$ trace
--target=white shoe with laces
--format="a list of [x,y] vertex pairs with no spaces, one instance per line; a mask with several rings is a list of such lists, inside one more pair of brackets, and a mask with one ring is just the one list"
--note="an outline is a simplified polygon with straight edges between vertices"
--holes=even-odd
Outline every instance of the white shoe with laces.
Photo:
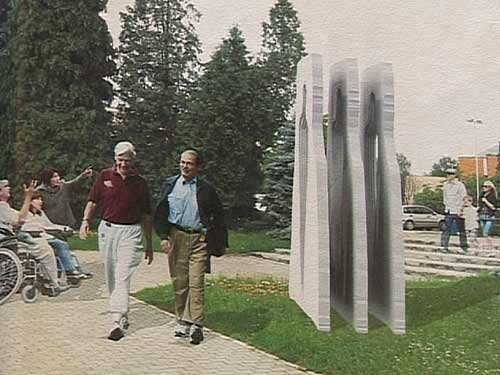
[[174,332],[174,336],[177,337],[185,338],[190,336],[190,333],[191,325],[188,324],[178,323],[175,328]]

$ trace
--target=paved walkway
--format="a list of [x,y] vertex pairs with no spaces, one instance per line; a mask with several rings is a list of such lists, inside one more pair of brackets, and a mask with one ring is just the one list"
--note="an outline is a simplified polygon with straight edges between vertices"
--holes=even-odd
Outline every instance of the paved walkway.
[[[206,340],[198,346],[192,346],[186,340],[173,338],[174,319],[171,315],[131,298],[131,310],[129,315],[131,326],[128,335],[118,343],[107,340],[109,321],[103,277],[103,269],[96,252],[76,252],[84,266],[96,275],[94,279],[85,281],[80,288],[71,290],[56,298],[42,296],[35,304],[25,304],[18,295],[0,307],[0,375],[30,374],[71,375],[159,374],[164,375],[243,374],[304,374],[305,372],[290,364],[236,341],[211,331],[206,331]],[[287,265],[246,256],[227,256],[213,260],[214,275],[226,275],[287,277],[288,269]],[[133,281],[132,291],[137,291],[149,286],[163,284],[168,280],[167,263],[164,254],[155,253],[155,260],[152,265],[142,264]]]

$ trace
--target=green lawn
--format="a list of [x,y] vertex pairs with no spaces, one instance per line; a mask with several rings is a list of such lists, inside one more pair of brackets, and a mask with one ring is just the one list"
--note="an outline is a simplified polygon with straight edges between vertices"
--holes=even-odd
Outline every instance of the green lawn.
[[[236,231],[230,230],[229,235],[230,253],[243,253],[255,251],[272,251],[276,248],[289,248],[290,244],[289,241],[277,240],[265,234],[265,231]],[[67,239],[71,249],[80,250],[97,250],[97,236],[95,232],[91,232],[87,240],[85,241],[80,240],[76,232],[71,238]],[[154,234],[153,239],[153,246],[156,251],[158,251],[160,247],[160,242],[158,237]]]
[[[206,327],[243,341],[308,369],[329,374],[500,374],[500,279],[485,275],[456,281],[439,280],[414,282],[407,282],[406,300],[407,334],[402,336],[393,335],[387,327],[371,317],[369,334],[356,334],[349,324],[336,314],[332,314],[333,331],[329,333],[318,332],[307,317],[287,295],[287,284],[273,280],[216,279],[207,282],[206,295]],[[173,311],[173,299],[171,285],[143,290],[136,295],[144,301],[169,311]]]

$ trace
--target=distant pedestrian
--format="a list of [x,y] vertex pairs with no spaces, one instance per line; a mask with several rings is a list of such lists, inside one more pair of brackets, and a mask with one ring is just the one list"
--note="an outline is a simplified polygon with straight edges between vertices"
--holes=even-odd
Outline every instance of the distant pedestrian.
[[478,214],[477,209],[473,204],[473,198],[468,194],[463,201],[464,201],[460,216],[464,219],[465,230],[468,241],[473,244],[477,247],[479,244],[478,240],[479,218]]
[[86,239],[89,229],[89,221],[98,207],[101,213],[101,220],[98,230],[98,244],[100,253],[104,263],[106,283],[109,294],[109,310],[111,314],[112,326],[108,339],[116,341],[123,338],[128,327],[129,293],[131,278],[141,261],[141,251],[143,241],[141,223],[143,224],[146,243],[146,251],[145,256],[149,264],[153,261],[151,207],[149,188],[145,180],[131,164],[136,154],[134,146],[129,142],[119,142],[115,147],[115,165],[100,172],[89,194],[80,230],[80,238]]
[[464,219],[459,216],[461,210],[463,205],[464,198],[467,194],[465,186],[462,182],[458,180],[455,169],[450,168],[446,170],[447,176],[447,180],[444,184],[443,191],[443,200],[445,207],[445,215],[446,227],[441,236],[441,244],[443,252],[448,252],[450,233],[451,228],[454,222],[459,232],[460,242],[460,247],[463,253],[467,250],[467,239],[465,231],[465,226]]
[[66,181],[61,178],[59,171],[51,168],[44,170],[41,174],[41,185],[37,187],[37,191],[42,194],[42,196],[44,203],[44,211],[50,221],[56,224],[67,226],[74,228],[77,223],[70,205],[72,189],[84,179],[91,177],[93,172],[91,167],[89,166],[79,175],[75,178],[69,181]]
[[482,185],[482,191],[480,195],[478,204],[479,208],[479,216],[482,233],[482,236],[485,238],[486,246],[489,251],[492,247],[491,239],[489,237],[495,217],[496,208],[498,199],[498,195],[495,186],[491,181],[487,180]]
[[154,216],[154,228],[161,240],[161,249],[168,254],[168,264],[175,295],[175,312],[177,320],[177,325],[174,332],[175,337],[190,337],[190,344],[198,344],[204,339],[203,332],[204,310],[204,280],[205,274],[209,269],[211,255],[220,256],[228,245],[227,230],[225,225],[222,205],[215,190],[209,183],[199,176],[201,161],[197,152],[193,150],[187,150],[182,153],[180,160],[180,174],[167,179],[162,188],[161,197]]

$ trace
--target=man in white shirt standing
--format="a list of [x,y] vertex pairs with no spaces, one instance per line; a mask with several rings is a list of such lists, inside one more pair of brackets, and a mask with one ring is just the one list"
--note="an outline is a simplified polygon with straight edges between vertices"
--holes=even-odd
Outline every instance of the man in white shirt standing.
[[447,169],[447,180],[444,184],[443,191],[443,202],[445,206],[445,211],[446,229],[442,232],[441,239],[442,252],[448,252],[450,234],[450,230],[454,222],[459,232],[460,246],[464,253],[467,249],[467,240],[465,230],[464,219],[460,217],[461,209],[463,205],[463,200],[467,193],[465,186],[462,182],[458,180],[455,169],[449,168],[451,169]]

